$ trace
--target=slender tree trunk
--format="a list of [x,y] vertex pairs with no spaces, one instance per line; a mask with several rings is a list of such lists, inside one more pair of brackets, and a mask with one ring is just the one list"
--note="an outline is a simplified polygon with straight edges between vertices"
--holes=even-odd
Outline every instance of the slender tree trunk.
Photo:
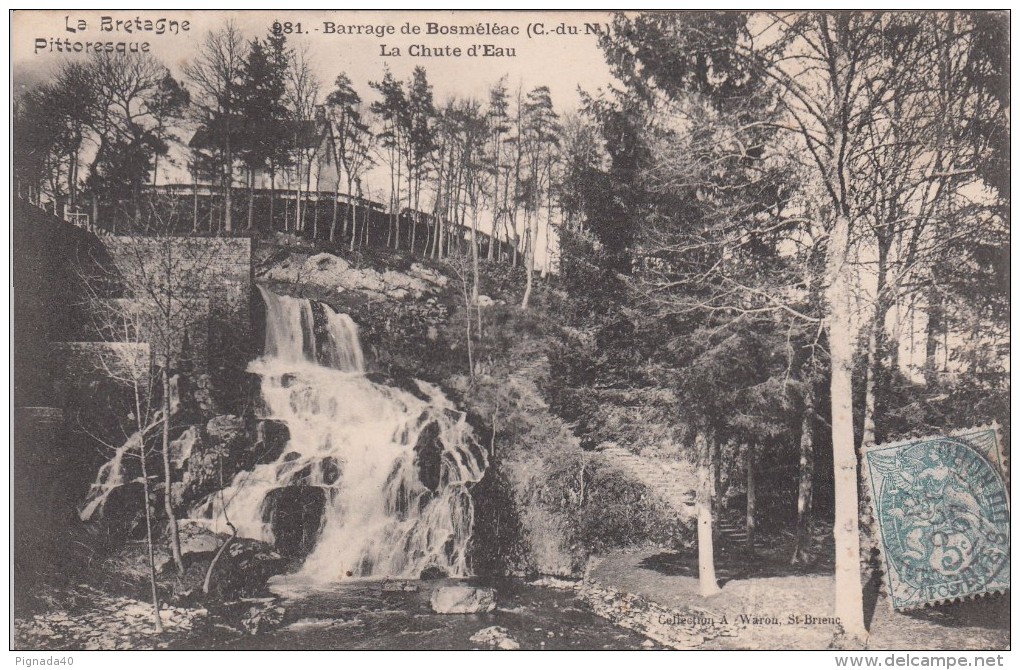
[[394,247],[395,251],[400,249],[401,228],[401,215],[400,217],[401,200],[400,196],[402,171],[402,163],[398,157],[397,179],[396,177],[397,190],[395,198],[395,222]]
[[544,247],[545,257],[541,272],[541,279],[545,280],[548,276],[551,255],[550,230],[552,226],[553,213],[551,179],[552,178],[550,166],[550,173],[549,177],[550,181],[550,187],[547,192],[547,221],[544,233],[545,243]]
[[318,234],[318,230],[319,188],[318,173],[317,171],[316,192],[313,198],[311,192],[311,170],[313,157],[309,156],[307,162],[305,192],[308,203],[305,209],[310,205],[313,209],[313,230],[312,238],[317,240]]
[[69,181],[68,187],[69,191],[70,205],[77,206],[79,163],[79,153],[81,141],[79,137],[77,147],[70,156]]
[[939,380],[938,374],[939,368],[937,357],[939,343],[943,330],[943,304],[941,292],[933,281],[928,290],[927,324],[925,334],[925,354],[924,373],[925,385],[930,389],[936,388]]
[[388,249],[392,240],[392,233],[394,226],[394,213],[395,207],[394,203],[395,193],[395,165],[393,162],[393,151],[391,147],[390,152],[390,182],[391,184],[389,202],[389,223],[387,231],[387,238],[386,245]]
[[[163,633],[160,611],[160,605],[157,588],[155,562],[154,545],[152,529],[152,517],[149,497],[150,493],[145,456],[145,439],[140,426],[139,433],[139,455],[140,459],[144,501],[149,577],[153,610],[153,622],[155,634]],[[139,405],[136,397],[136,408]]]
[[472,333],[471,324],[472,320],[471,313],[471,305],[467,285],[467,279],[458,268],[457,272],[461,281],[463,296],[465,307],[465,319],[466,341],[469,369],[469,378],[474,376],[472,337]]
[[224,520],[231,531],[231,536],[225,540],[216,552],[207,569],[203,582],[202,593],[208,596],[211,590],[212,577],[217,566],[221,558],[229,547],[236,539],[238,532],[236,527],[230,520],[227,511],[227,507],[228,503],[224,497],[223,490],[224,483],[223,478],[222,459],[219,463],[220,487],[221,504],[223,512]]
[[512,259],[512,267],[517,267],[518,263],[518,257],[520,245],[520,235],[518,229],[518,223],[515,211],[513,221],[513,233],[514,245]]
[[745,461],[746,475],[746,540],[748,553],[753,555],[755,551],[756,531],[756,470],[754,445],[748,444]]
[[198,232],[198,205],[199,199],[198,192],[199,186],[198,182],[197,161],[196,157],[196,163],[193,170],[193,232]]
[[800,442],[799,479],[797,506],[797,526],[795,544],[791,565],[807,564],[811,558],[811,537],[813,497],[814,453],[814,392],[809,380],[805,396],[805,405],[802,420]]
[[867,636],[863,618],[859,523],[857,457],[854,441],[852,385],[853,345],[849,315],[850,307],[850,274],[846,266],[850,223],[847,214],[839,213],[830,236],[828,267],[829,285],[827,298],[831,369],[830,391],[834,478],[835,607],[834,614],[841,621],[844,631],[849,638],[863,641]]
[[[495,200],[496,196],[494,193],[494,206],[492,214],[492,218],[489,247],[487,253],[487,260],[492,261],[496,258],[496,242],[498,219],[498,205],[495,205]],[[498,176],[497,178],[497,186],[498,184]]]
[[699,487],[697,499],[697,531],[698,553],[699,583],[700,595],[705,598],[720,592],[715,572],[713,537],[712,506],[711,450],[708,439],[703,433],[699,432],[695,438],[699,460]]
[[276,172],[275,163],[270,163],[270,191],[269,214],[269,231],[272,232],[275,228],[275,180]]
[[347,205],[345,212],[344,239],[349,234],[353,240],[355,233],[357,220],[354,208],[355,204],[353,177],[348,175],[346,186]]
[[482,317],[481,306],[479,302],[479,285],[480,281],[479,276],[479,253],[477,237],[478,204],[476,201],[473,206],[472,215],[471,241],[472,249],[472,264],[473,278],[472,295],[471,299],[476,311],[478,326],[478,334],[481,339],[482,333]]
[[522,309],[528,308],[533,285],[533,280],[535,260],[535,242],[533,228],[531,221],[526,216],[527,228],[527,250],[526,287],[522,303]]
[[237,536],[237,530],[235,526],[228,521],[227,523],[231,530],[231,536],[227,538],[217,550],[207,569],[203,582],[202,591],[205,596],[210,594],[213,574],[221,558],[228,548],[235,540]]
[[[887,379],[899,371],[900,351],[900,341],[902,340],[903,318],[903,309],[899,300],[895,300],[893,306],[894,314],[893,337],[890,342],[889,353],[890,358],[888,368],[890,374]],[[888,392],[889,388],[889,380],[884,386],[884,392]]]
[[[869,332],[866,367],[863,425],[861,447],[866,447],[875,443],[875,434],[876,378],[880,364],[879,357],[878,335],[877,331],[880,327],[876,321],[869,325]],[[875,318],[879,317],[876,312]]]
[[346,214],[350,217],[351,225],[350,251],[353,252],[355,249],[356,241],[358,238],[359,230],[357,224],[357,213],[356,206],[357,200],[355,196],[350,193],[352,189],[352,185],[349,185],[348,190],[348,210]]
[[[363,209],[364,215],[362,230],[362,246],[367,247],[370,242],[369,233],[370,235],[370,220],[372,208],[366,205]],[[361,198],[361,189],[359,185],[359,192],[358,197]],[[369,189],[369,201],[371,198],[371,189]]]
[[224,230],[229,234],[232,230],[232,205],[233,159],[228,129],[226,145],[226,151],[224,177]]
[[415,179],[414,192],[414,204],[411,203],[412,198],[411,181],[409,171],[409,192],[408,196],[409,206],[409,210],[411,211],[412,221],[410,243],[410,251],[411,255],[415,254],[417,231],[419,223],[418,216],[418,197],[417,190],[418,188],[417,179]]
[[173,506],[171,486],[172,480],[172,473],[170,461],[170,432],[171,410],[171,388],[169,370],[169,360],[165,360],[162,373],[163,380],[163,396],[162,403],[163,407],[162,428],[162,455],[164,470],[164,505],[168,520],[168,527],[173,560],[178,574],[184,575],[184,568],[180,542],[179,530]]
[[297,154],[296,177],[295,219],[294,229],[296,234],[304,231],[303,223],[302,182],[302,152],[298,150]]
[[471,296],[472,304],[477,306],[479,298],[479,258],[477,236],[477,204],[473,208],[471,233],[473,283]]
[[[333,200],[332,215],[329,232],[329,238],[330,242],[334,242],[338,221],[339,197],[339,191],[340,181],[338,176],[333,195]],[[345,221],[344,235],[348,234],[348,227],[346,224],[346,216]],[[348,194],[350,190],[348,187]]]
[[885,320],[888,309],[885,295],[888,251],[888,245],[880,240],[878,250],[877,278],[876,295],[873,318],[870,325],[866,365],[865,398],[862,437],[862,448],[874,444],[876,440],[876,427],[875,418],[877,390],[876,381],[882,363],[881,359],[884,346]]
[[247,213],[247,230],[251,231],[253,226],[254,210],[255,186],[255,175],[254,170],[249,169],[249,193]]

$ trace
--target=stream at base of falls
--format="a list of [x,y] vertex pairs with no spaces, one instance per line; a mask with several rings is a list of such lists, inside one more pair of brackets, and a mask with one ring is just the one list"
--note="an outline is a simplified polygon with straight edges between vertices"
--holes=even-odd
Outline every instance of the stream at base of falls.
[[[321,515],[313,548],[295,573],[274,576],[269,585],[276,598],[234,602],[174,643],[174,647],[200,649],[457,649],[490,648],[495,645],[470,639],[485,628],[500,627],[523,649],[639,649],[645,638],[617,627],[586,609],[573,590],[503,580],[497,590],[497,609],[485,614],[436,614],[429,603],[433,590],[446,584],[473,584],[468,550],[475,515],[470,490],[482,477],[488,462],[462,412],[437,387],[417,380],[401,389],[369,380],[355,322],[322,303],[280,295],[259,287],[266,309],[265,353],[248,368],[261,377],[261,417],[286,422],[290,433],[289,444],[277,460],[238,475],[231,485],[196,508],[192,517],[220,532],[226,531],[223,504],[242,536],[273,542],[277,501],[286,490],[318,490]],[[427,569],[450,576],[439,580],[418,580]],[[262,621],[260,611],[275,619],[264,627],[251,621]]]
[[643,649],[646,637],[616,626],[588,610],[572,590],[533,585],[514,580],[502,582],[498,588],[497,609],[490,613],[468,614],[435,614],[430,607],[429,600],[433,589],[446,584],[465,583],[465,580],[403,581],[404,585],[417,587],[417,591],[385,591],[381,581],[354,581],[329,585],[303,583],[292,575],[274,578],[273,590],[286,594],[278,603],[285,611],[282,622],[272,630],[254,635],[211,624],[172,646],[179,649],[365,650],[433,650],[488,649],[489,645],[472,641],[471,636],[486,628],[500,625],[525,650]]

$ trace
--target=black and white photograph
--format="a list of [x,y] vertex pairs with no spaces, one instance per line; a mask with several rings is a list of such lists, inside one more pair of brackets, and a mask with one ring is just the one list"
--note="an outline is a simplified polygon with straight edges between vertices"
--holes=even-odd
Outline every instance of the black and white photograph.
[[231,664],[231,651],[712,651],[708,659],[756,663],[765,651],[799,651],[789,666],[1005,666],[1011,651],[1010,565],[1010,12],[1006,10],[290,10],[11,10],[10,197],[10,666],[103,664],[114,650],[114,662]]

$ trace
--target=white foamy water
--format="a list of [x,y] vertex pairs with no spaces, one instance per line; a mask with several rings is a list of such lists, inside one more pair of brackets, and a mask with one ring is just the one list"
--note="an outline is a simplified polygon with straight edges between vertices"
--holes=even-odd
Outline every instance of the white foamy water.
[[[326,500],[316,545],[302,567],[302,576],[317,581],[333,581],[355,577],[417,577],[426,567],[438,567],[457,577],[469,574],[467,552],[474,514],[468,486],[480,480],[486,466],[484,451],[478,447],[463,414],[435,386],[416,380],[418,394],[372,382],[364,376],[364,361],[355,323],[346,315],[336,313],[328,306],[276,294],[259,287],[267,308],[265,354],[248,368],[260,376],[264,418],[283,420],[290,429],[290,442],[276,461],[237,475],[231,485],[191,511],[194,518],[204,519],[218,531],[229,532],[222,507],[242,536],[274,542],[270,511],[273,490],[296,485]],[[420,438],[429,447],[416,450]]]
[[140,443],[137,432],[129,438],[123,445],[116,449],[111,459],[100,468],[95,481],[91,486],[85,501],[78,508],[79,518],[84,521],[90,521],[95,514],[102,511],[108,497],[116,488],[126,483],[125,463],[124,459],[128,451],[138,448]]

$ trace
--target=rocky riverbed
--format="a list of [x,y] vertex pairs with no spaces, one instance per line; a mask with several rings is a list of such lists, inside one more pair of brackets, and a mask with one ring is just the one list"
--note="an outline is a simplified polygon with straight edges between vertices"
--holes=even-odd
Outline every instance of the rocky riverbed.
[[[659,644],[597,616],[579,600],[575,582],[555,580],[553,586],[508,580],[495,588],[485,587],[479,597],[480,611],[456,614],[436,613],[432,596],[443,589],[475,588],[462,580],[355,581],[331,585],[311,585],[286,578],[276,578],[273,597],[241,599],[209,608],[167,606],[162,610],[163,634],[153,633],[151,605],[135,599],[94,594],[91,602],[72,611],[56,610],[15,622],[15,646],[20,649],[72,650],[89,649],[486,649],[498,650],[587,649],[655,649]],[[489,610],[490,595],[496,605]]]
[[177,607],[164,603],[159,611],[163,633],[155,633],[153,604],[125,597],[111,596],[92,590],[90,604],[72,611],[61,609],[39,614],[23,619],[14,619],[14,647],[19,649],[76,650],[114,650],[166,648],[175,639],[186,636],[193,630],[207,622],[209,611],[200,607]]

